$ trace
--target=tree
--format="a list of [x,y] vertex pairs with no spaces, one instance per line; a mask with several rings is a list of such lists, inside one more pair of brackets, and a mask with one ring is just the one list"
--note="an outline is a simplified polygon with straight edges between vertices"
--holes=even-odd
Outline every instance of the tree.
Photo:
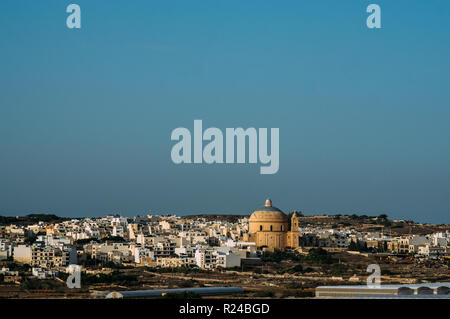
[[364,241],[365,242],[361,245],[359,250],[362,251],[366,252],[367,251],[368,251],[367,243]]
[[37,239],[37,235],[33,233],[30,234],[32,235],[27,236],[24,241],[26,244],[30,245],[34,243]]
[[357,251],[359,250],[359,246],[358,248],[359,245],[356,242],[352,240],[350,243],[349,248],[350,251]]

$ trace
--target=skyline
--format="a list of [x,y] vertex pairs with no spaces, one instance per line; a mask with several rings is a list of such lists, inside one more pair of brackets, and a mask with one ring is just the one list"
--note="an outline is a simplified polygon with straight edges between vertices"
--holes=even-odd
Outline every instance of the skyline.
[[[437,1],[354,1],[342,3],[334,1],[287,1],[282,4],[230,1],[160,2],[106,3],[81,0],[82,29],[72,31],[65,26],[67,2],[51,0],[44,6],[37,2],[5,0],[0,3],[0,88],[0,214],[11,216],[50,212],[59,216],[100,216],[110,212],[131,216],[148,210],[181,214],[211,212],[250,213],[269,195],[284,212],[297,210],[309,215],[313,213],[377,215],[386,213],[390,218],[450,224],[450,125],[450,60],[450,4]],[[179,127],[192,128],[195,119],[202,119],[207,127],[279,128],[279,171],[272,175],[259,175],[259,165],[240,164],[206,165],[175,165],[171,159],[171,131]],[[370,30],[365,26],[367,5],[374,2],[382,7],[382,29]]]
[[[251,215],[252,211],[248,212],[243,212],[209,211],[194,211],[181,213],[166,211],[157,211],[150,210],[133,214],[124,214],[114,211],[101,214],[85,216],[81,215],[75,216],[69,216],[59,215],[53,212],[30,212],[13,216],[0,213],[0,217],[26,217],[32,215],[55,215],[56,217],[67,218],[82,219],[87,218],[100,219],[106,216],[118,216],[126,218],[133,218],[139,216],[172,216],[185,217],[201,215],[221,215],[225,216],[240,215],[247,217]],[[397,219],[384,213],[381,213],[372,215],[368,215],[363,212],[359,213],[345,212],[318,212],[304,213],[304,211],[292,210],[285,211],[280,209],[282,211],[287,215],[294,212],[301,213],[304,217],[325,216],[350,216],[354,215],[361,216],[365,216],[369,218],[374,218],[382,215],[386,215],[387,219],[394,220],[412,221],[416,223],[442,225],[446,225],[446,223],[435,223],[416,220],[409,218],[401,219]]]

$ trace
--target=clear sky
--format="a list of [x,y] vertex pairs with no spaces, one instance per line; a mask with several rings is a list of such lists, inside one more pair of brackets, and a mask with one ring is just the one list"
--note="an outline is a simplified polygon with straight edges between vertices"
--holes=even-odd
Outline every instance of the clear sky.
[[[410,218],[423,222],[450,223],[450,0],[254,1],[250,0],[202,1],[1,0],[0,5],[0,215],[54,213],[61,216],[100,216],[113,211],[129,217],[146,212],[187,214],[200,212],[247,213],[262,205],[267,196],[286,213],[295,209],[307,214],[320,213],[377,215],[383,213],[395,218]],[[171,131],[179,126],[193,130],[193,119],[202,119],[204,127],[280,127],[280,171],[274,175],[259,175],[259,165],[175,165],[170,159]],[[366,6],[371,3],[380,4],[382,11],[382,30],[371,30],[366,27]],[[66,5],[78,3],[82,11],[82,28],[74,31],[66,27]]]

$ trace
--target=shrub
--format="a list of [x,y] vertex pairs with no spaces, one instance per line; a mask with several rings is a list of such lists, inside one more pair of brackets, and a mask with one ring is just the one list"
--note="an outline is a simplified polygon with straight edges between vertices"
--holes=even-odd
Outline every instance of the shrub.
[[274,292],[270,290],[265,290],[267,291],[260,291],[256,292],[255,296],[258,297],[266,297],[273,298],[275,294]]
[[162,299],[201,299],[201,296],[198,294],[193,292],[189,292],[185,291],[186,292],[178,293],[168,293],[163,296],[159,297]]

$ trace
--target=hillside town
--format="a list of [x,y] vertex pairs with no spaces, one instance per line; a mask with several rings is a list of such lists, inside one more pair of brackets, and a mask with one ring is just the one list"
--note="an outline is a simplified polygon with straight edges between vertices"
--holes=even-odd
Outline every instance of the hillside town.
[[[45,221],[36,216],[10,218],[2,221],[0,228],[0,285],[14,285],[18,286],[38,280],[51,280],[60,282],[75,271],[80,271],[88,277],[121,272],[125,275],[137,270],[155,274],[172,273],[170,278],[174,279],[174,269],[178,269],[193,286],[201,281],[206,284],[215,276],[222,282],[231,282],[240,276],[245,276],[248,285],[256,287],[260,284],[266,287],[268,282],[272,282],[271,287],[284,286],[281,281],[277,285],[277,278],[288,278],[303,284],[289,285],[292,289],[309,287],[308,282],[316,283],[334,281],[363,282],[365,267],[374,262],[389,265],[384,271],[387,281],[408,282],[418,282],[422,277],[429,281],[437,274],[439,280],[449,280],[450,230],[449,225],[425,225],[403,220],[389,220],[386,215],[375,216],[337,215],[304,216],[297,212],[285,215],[268,200],[265,205],[250,215],[202,215],[181,217],[173,215],[148,215],[129,218],[114,214],[98,218],[84,218],[68,219],[44,215]],[[141,272],[133,285],[138,288],[145,280]],[[153,283],[154,287],[164,285],[168,278],[159,277],[159,284]],[[263,279],[252,284],[249,278],[259,279]],[[199,278],[195,279],[191,273],[198,274]],[[400,273],[395,280],[396,269]]]

